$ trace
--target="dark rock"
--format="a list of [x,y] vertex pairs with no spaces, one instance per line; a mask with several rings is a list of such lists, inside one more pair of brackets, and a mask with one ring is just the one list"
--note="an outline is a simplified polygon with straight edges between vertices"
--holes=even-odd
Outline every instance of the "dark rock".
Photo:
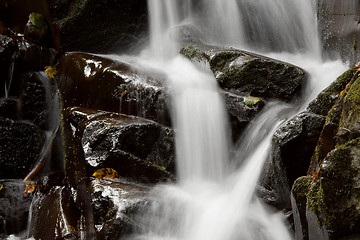
[[12,81],[15,61],[17,55],[18,49],[18,47],[16,43],[12,38],[2,35],[0,35],[0,88],[0,96],[3,97],[7,95]]
[[251,121],[262,109],[265,103],[260,99],[256,97],[246,96],[225,91],[224,90],[223,95],[225,100],[225,104],[229,114],[232,133],[233,142],[237,142],[242,132],[245,128]]
[[22,83],[21,81],[24,74],[30,71],[37,71],[44,70],[44,66],[50,66],[54,64],[57,52],[53,49],[30,43],[23,39],[18,37],[14,38],[1,35],[0,36],[0,97],[9,96],[19,96],[21,89]]
[[1,165],[0,174],[1,178],[24,178],[38,158],[38,156],[44,144],[45,138],[43,132],[36,126],[30,123],[21,121],[21,122],[8,119],[0,118],[0,157]]
[[8,118],[14,120],[19,120],[20,114],[20,107],[19,100],[15,98],[3,98],[1,99],[0,100],[0,116],[6,118]]
[[25,39],[38,44],[42,44],[49,45],[50,39],[49,30],[48,25],[44,17],[41,13],[34,13],[34,12],[29,15],[29,20],[26,25],[25,27],[24,34]]
[[193,61],[204,62],[209,62],[211,70],[219,83],[220,87],[226,90],[238,93],[244,93],[253,96],[260,97],[266,99],[274,98],[289,101],[293,100],[300,94],[301,90],[306,83],[307,77],[306,73],[301,69],[293,65],[259,55],[231,48],[227,49],[201,44],[194,45],[186,45],[181,48],[180,53]]
[[103,239],[112,240],[119,239],[127,235],[132,233],[137,224],[134,219],[139,210],[145,206],[147,201],[146,196],[149,190],[147,187],[145,187],[126,182],[122,182],[120,178],[120,181],[116,180],[92,180],[92,203],[96,229],[97,227],[97,235],[98,239]]
[[77,1],[65,1],[53,0],[49,2],[49,7],[55,23],[59,28],[61,40],[61,46],[64,51],[103,52],[110,50],[111,47],[117,51],[127,51],[136,44],[142,41],[142,37],[147,33],[148,22],[147,13],[147,5],[146,0],[137,0],[129,1],[109,0],[101,2],[95,0]]
[[79,106],[115,112],[119,112],[130,115],[135,115],[160,122],[166,125],[170,125],[169,115],[167,111],[166,101],[167,97],[163,83],[165,76],[155,73],[156,79],[143,69],[141,70],[129,64],[87,54],[77,53],[69,53],[64,55],[60,61],[59,72],[59,79],[58,83],[63,99],[64,107]]
[[6,235],[15,234],[19,233],[26,230],[28,220],[28,216],[30,205],[33,198],[29,195],[24,195],[25,185],[21,180],[0,180],[0,237],[4,234]]
[[278,198],[278,204],[290,209],[290,187],[297,178],[306,174],[309,166],[311,157],[313,153],[325,120],[326,119],[322,116],[307,112],[303,112],[288,121],[275,131],[272,141],[272,150],[271,155],[266,167],[266,175],[262,183],[263,185],[267,186],[276,191]]
[[170,128],[164,127],[155,122],[144,119],[109,112],[97,111],[81,108],[74,108],[70,110],[70,119],[73,128],[82,129],[81,142],[84,153],[88,177],[97,170],[101,168],[112,168],[116,170],[120,176],[130,178],[141,182],[150,182],[165,181],[171,179],[170,172],[174,172],[174,133]]
[[299,177],[294,183],[292,187],[291,194],[291,202],[293,213],[294,219],[295,239],[298,240],[307,240],[309,239],[307,219],[306,218],[306,207],[307,199],[306,195],[309,190],[309,185],[312,179],[309,177]]
[[304,71],[297,67],[278,61],[258,56],[252,56],[244,52],[231,50],[221,51],[214,54],[210,59],[210,67],[219,83],[222,88],[229,90],[246,93],[252,96],[261,97],[267,99],[272,98],[281,99],[287,101],[293,100],[300,92],[306,81],[306,76]]
[[[37,194],[33,202],[31,221],[29,227],[29,236],[39,240],[39,238],[46,239],[76,239],[81,234],[80,221],[80,213],[76,206],[70,189],[63,186],[55,186],[46,194]],[[44,220],[46,220],[46,227],[44,227]]]
[[45,73],[35,72],[30,72],[24,76],[23,84],[23,90],[21,96],[21,106],[22,118],[30,121],[37,125],[43,129],[47,129],[48,127],[47,101],[49,102],[46,95],[52,93],[46,92],[48,90],[44,84],[47,80],[49,82],[50,80]]

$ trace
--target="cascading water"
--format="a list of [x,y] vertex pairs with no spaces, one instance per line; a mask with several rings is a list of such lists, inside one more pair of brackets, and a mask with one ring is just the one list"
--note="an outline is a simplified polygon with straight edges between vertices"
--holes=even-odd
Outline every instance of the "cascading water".
[[[280,123],[293,114],[298,107],[281,103],[267,103],[267,108],[250,127],[244,137],[235,161],[243,163],[238,170],[231,167],[228,154],[229,149],[226,131],[227,126],[224,107],[213,76],[207,72],[202,72],[191,63],[180,56],[176,56],[176,45],[169,35],[173,28],[182,24],[190,24],[200,29],[207,42],[227,45],[264,52],[292,52],[271,54],[280,59],[297,64],[308,69],[311,75],[311,99],[346,68],[339,62],[323,64],[321,60],[320,46],[317,36],[315,12],[312,1],[280,0],[273,1],[257,0],[230,0],[186,1],[148,0],[151,26],[150,48],[144,56],[152,56],[152,65],[165,70],[172,93],[173,120],[176,133],[176,152],[179,184],[175,185],[159,185],[152,192],[154,200],[150,209],[139,217],[140,228],[138,234],[134,234],[130,239],[180,239],[193,240],[206,239],[221,240],[243,239],[247,240],[270,239],[283,240],[292,238],[284,220],[284,216],[269,209],[255,196],[255,189],[261,174],[264,162],[267,158],[272,134]],[[285,108],[288,115],[281,114]],[[322,79],[329,79],[325,84]]]

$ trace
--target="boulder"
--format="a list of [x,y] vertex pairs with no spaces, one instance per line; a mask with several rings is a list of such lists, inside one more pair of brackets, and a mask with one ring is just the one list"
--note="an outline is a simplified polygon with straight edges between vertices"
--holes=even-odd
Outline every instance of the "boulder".
[[[74,202],[74,198],[70,189],[64,186],[53,186],[49,192],[43,193],[38,192],[34,198],[31,211],[31,221],[29,224],[28,236],[37,239],[76,239],[80,233],[80,213]],[[46,228],[44,225],[44,221],[46,218]]]
[[130,115],[134,115],[157,121],[166,125],[170,125],[170,120],[166,104],[167,99],[166,90],[164,86],[165,76],[154,72],[154,78],[147,72],[127,63],[84,53],[67,53],[61,58],[59,68],[58,85],[61,93],[63,102],[65,107],[79,106],[115,112],[119,112]]
[[15,121],[4,118],[0,118],[0,158],[1,164],[0,175],[2,179],[11,178],[24,178],[30,170],[32,165],[36,162],[43,146],[45,141],[44,133],[35,125],[24,121]]
[[244,93],[249,95],[266,99],[280,99],[286,101],[290,101],[295,99],[299,95],[301,90],[306,83],[307,77],[306,73],[301,69],[293,65],[251,53],[235,49],[214,47],[202,44],[183,46],[179,52],[193,61],[209,62],[210,68],[219,83],[220,87],[226,90],[239,93]]
[[[174,173],[174,132],[169,128],[162,126],[155,122],[137,117],[109,112],[79,108],[71,108],[69,117],[73,128],[80,132],[82,149],[79,149],[84,152],[84,160],[86,167],[87,176],[91,176],[96,170],[103,168],[114,168],[121,176],[141,182],[149,182],[154,183],[160,181],[166,181],[172,179],[172,173]],[[68,169],[68,174],[72,174],[69,171],[76,171],[76,169]]]
[[147,195],[150,188],[123,181],[120,179],[118,180],[94,180],[91,182],[92,190],[91,196],[95,222],[95,224],[97,231],[97,238],[100,239],[112,240],[119,239],[131,234],[138,224],[135,219],[136,214],[147,205]]
[[310,162],[311,157],[313,153],[320,134],[325,121],[325,117],[308,112],[302,112],[297,115],[279,127],[274,134],[272,140],[272,151],[266,167],[266,174],[261,184],[271,189],[275,190],[277,198],[276,205],[282,208],[291,208],[290,195],[290,189],[296,179],[301,176],[306,175]]

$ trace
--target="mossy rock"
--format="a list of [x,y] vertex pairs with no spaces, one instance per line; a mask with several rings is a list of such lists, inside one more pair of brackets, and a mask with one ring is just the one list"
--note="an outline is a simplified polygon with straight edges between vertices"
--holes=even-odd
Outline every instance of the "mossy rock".
[[41,13],[36,13],[34,12],[29,15],[29,22],[34,26],[37,28],[40,28],[44,27],[47,23],[44,17]]
[[307,194],[308,201],[307,205],[308,209],[318,217],[319,228],[325,226],[331,236],[335,238],[352,234],[359,233],[360,225],[360,196],[359,192],[360,180],[360,138],[350,141],[345,144],[339,146],[329,153],[325,158],[311,185]]
[[230,50],[226,50],[224,51],[219,51],[212,56],[209,62],[210,64],[210,68],[213,72],[220,85],[223,89],[246,93],[252,96],[265,98],[266,99],[274,98],[289,101],[293,100],[299,93],[306,80],[306,74],[301,69],[289,64],[256,55],[252,55],[245,52]]
[[347,84],[350,83],[353,78],[356,71],[355,69],[350,69],[337,78],[333,83],[319,94],[316,99],[315,99],[309,104],[308,109],[313,112],[321,115],[326,116],[331,109],[339,98],[340,96],[341,91],[344,90]]
[[343,95],[344,95],[341,116],[339,124],[339,129],[337,134],[338,144],[341,144],[351,139],[355,138],[360,137],[360,78],[357,74],[357,77],[346,89]]

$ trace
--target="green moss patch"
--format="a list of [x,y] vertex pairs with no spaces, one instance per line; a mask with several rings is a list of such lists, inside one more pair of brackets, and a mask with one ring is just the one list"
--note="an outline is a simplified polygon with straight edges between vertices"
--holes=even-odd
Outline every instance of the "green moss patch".
[[34,12],[29,15],[29,20],[33,26],[35,26],[37,28],[41,28],[45,26],[46,25],[46,21],[44,17],[41,13],[36,13]]

